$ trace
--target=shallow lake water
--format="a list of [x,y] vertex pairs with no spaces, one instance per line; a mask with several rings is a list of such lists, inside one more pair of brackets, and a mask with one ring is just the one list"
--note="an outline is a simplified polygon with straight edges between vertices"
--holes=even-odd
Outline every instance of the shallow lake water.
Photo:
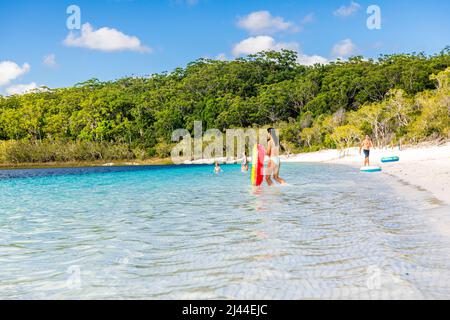
[[317,164],[282,164],[281,175],[289,185],[256,190],[250,186],[248,173],[241,173],[238,165],[223,166],[224,173],[214,176],[212,166],[121,167],[15,170],[0,170],[0,299],[335,299],[365,299],[450,298],[450,240],[427,219],[427,206],[422,199],[400,193],[377,174],[364,174],[348,166]]

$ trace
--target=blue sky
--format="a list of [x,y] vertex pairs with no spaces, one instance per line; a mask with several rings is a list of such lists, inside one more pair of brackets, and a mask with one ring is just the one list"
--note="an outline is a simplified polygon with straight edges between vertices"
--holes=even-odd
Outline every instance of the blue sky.
[[[146,0],[81,0],[61,1],[49,0],[33,1],[17,0],[11,1],[1,0],[0,5],[0,94],[9,94],[23,91],[34,86],[65,87],[94,77],[103,80],[111,80],[126,76],[135,75],[141,76],[173,69],[201,57],[229,59],[252,52],[260,48],[282,49],[287,48],[299,51],[301,63],[327,62],[339,57],[343,58],[358,54],[373,58],[383,53],[425,52],[430,54],[437,53],[450,43],[450,2],[446,0],[411,1],[373,0],[313,0]],[[81,10],[81,30],[70,31],[66,25],[67,15],[66,10],[69,5],[77,5]],[[368,5],[377,4],[381,10],[381,29],[369,30],[366,25]]]

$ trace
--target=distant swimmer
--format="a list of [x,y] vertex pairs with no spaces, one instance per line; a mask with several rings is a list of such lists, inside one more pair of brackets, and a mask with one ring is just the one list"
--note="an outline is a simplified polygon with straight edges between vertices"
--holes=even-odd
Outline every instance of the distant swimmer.
[[215,164],[214,173],[217,174],[221,173],[222,171],[221,167],[220,166],[218,161],[216,161]]
[[244,151],[243,158],[241,169],[242,172],[247,172],[249,168],[247,157],[245,152]]
[[281,165],[280,161],[279,152],[280,146],[276,132],[274,128],[270,128],[266,131],[268,131],[268,135],[267,139],[268,141],[267,150],[267,154],[269,157],[269,161],[266,172],[266,182],[270,187],[273,183],[271,179],[271,175],[279,184],[286,184],[285,180],[279,177],[280,165]]
[[366,135],[360,146],[359,152],[361,155],[361,150],[363,150],[365,156],[364,165],[365,166],[370,166],[370,161],[369,159],[370,155],[370,151],[373,147],[373,144],[371,138],[367,135]]

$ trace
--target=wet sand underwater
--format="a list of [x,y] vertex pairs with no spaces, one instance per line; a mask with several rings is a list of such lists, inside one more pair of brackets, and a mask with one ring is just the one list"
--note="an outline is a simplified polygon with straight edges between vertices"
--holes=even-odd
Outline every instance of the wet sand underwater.
[[249,174],[242,174],[238,165],[222,166],[224,172],[216,177],[211,166],[128,167],[73,169],[53,169],[0,171],[0,299],[258,299],[450,299],[450,236],[449,207],[425,191],[386,175],[361,173],[350,166],[331,164],[282,164],[281,175],[290,185],[256,190],[249,185]]

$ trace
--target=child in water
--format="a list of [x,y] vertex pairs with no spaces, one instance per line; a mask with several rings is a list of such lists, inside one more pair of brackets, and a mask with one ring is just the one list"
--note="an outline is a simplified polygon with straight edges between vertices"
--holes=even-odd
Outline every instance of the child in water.
[[215,164],[214,173],[216,174],[220,174],[218,173],[222,172],[222,170],[220,166],[218,161],[216,161]]

